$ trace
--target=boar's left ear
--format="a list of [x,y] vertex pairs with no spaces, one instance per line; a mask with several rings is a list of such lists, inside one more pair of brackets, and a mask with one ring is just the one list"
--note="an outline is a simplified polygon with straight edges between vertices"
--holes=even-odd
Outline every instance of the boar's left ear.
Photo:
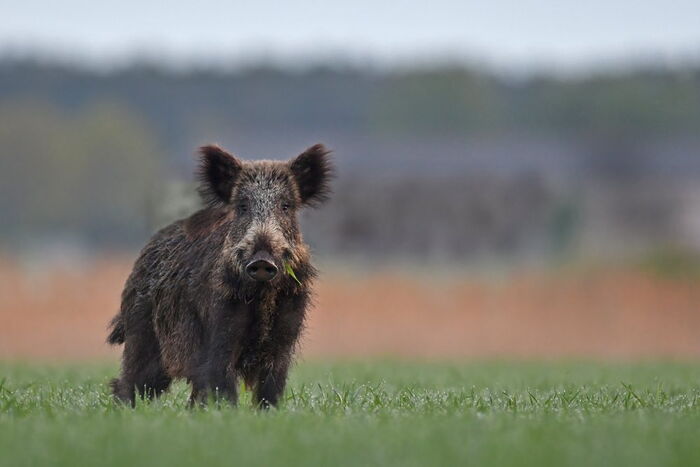
[[242,168],[241,162],[234,156],[218,146],[214,145],[201,146],[199,150],[200,158],[200,165],[198,173],[200,184],[198,190],[204,202],[213,206],[218,205],[222,203],[227,204],[231,202],[231,195],[237,178]]
[[302,204],[308,206],[316,206],[328,199],[330,192],[330,181],[334,173],[334,169],[330,159],[330,155],[331,151],[321,144],[317,144],[305,150],[305,151],[290,162],[290,167],[298,186]]

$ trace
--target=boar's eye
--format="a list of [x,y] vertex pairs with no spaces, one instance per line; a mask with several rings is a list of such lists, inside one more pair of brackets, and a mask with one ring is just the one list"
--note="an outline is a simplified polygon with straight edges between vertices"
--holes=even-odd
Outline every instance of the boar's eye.
[[282,209],[284,212],[288,212],[289,211],[291,207],[289,203],[283,203],[282,205]]
[[247,213],[249,209],[248,204],[244,202],[242,202],[238,204],[238,209],[240,213]]

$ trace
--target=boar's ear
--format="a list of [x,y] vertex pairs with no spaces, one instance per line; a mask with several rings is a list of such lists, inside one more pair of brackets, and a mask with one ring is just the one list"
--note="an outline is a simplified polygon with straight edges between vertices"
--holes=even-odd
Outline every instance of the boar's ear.
[[290,168],[297,183],[302,204],[309,206],[316,206],[328,199],[330,192],[330,181],[333,176],[334,170],[330,160],[330,151],[321,144],[316,144],[305,151],[290,162]]
[[238,159],[218,146],[214,145],[203,146],[199,149],[200,159],[200,164],[198,174],[200,184],[198,190],[204,202],[214,206],[222,203],[226,204],[230,203],[233,188],[237,177],[241,171],[242,165]]

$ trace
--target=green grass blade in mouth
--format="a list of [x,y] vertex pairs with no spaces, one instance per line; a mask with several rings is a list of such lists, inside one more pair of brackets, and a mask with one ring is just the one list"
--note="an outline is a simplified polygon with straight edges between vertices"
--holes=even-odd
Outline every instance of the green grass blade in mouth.
[[293,269],[292,268],[290,263],[285,263],[285,269],[286,273],[294,279],[300,286],[302,285],[298,278],[297,278],[295,273]]

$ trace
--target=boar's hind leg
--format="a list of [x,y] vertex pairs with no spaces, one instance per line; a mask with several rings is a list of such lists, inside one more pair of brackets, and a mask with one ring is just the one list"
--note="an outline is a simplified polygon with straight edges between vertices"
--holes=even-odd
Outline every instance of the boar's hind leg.
[[135,405],[136,390],[141,398],[152,398],[160,395],[167,390],[171,382],[171,378],[167,374],[161,361],[157,344],[144,342],[127,338],[124,350],[124,359],[122,373],[119,379],[113,380],[112,385],[114,395],[122,401]]
[[112,385],[114,395],[122,401],[135,405],[135,395],[137,390],[141,398],[158,396],[168,389],[171,379],[166,372],[162,362],[160,348],[152,326],[151,315],[142,310],[142,315],[134,314],[128,317],[133,319],[129,320],[125,340],[121,374],[119,379],[113,380]]

